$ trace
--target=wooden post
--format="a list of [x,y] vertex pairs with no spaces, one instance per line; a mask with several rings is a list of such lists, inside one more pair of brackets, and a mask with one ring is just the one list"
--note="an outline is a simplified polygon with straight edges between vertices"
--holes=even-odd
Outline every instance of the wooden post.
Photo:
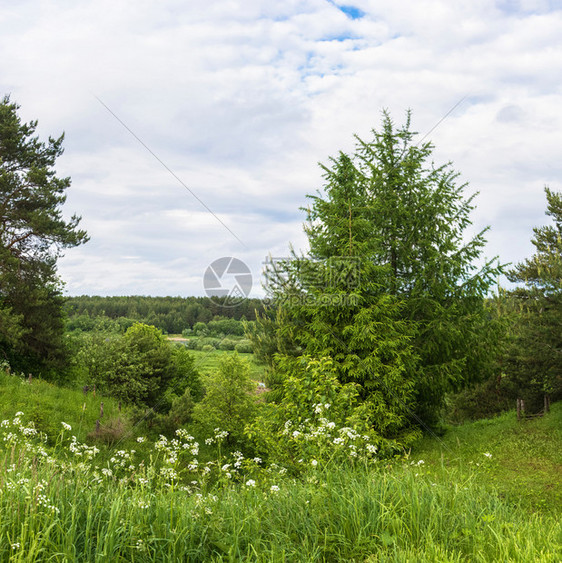
[[29,384],[33,383],[32,382],[32,374],[30,373],[29,372],[28,379]]
[[96,387],[94,383],[93,388],[93,396],[95,399],[96,391]]
[[548,394],[545,394],[544,397],[544,412],[545,414],[549,412],[550,410],[550,398]]
[[517,420],[519,421],[521,417],[521,399],[517,398]]
[[100,423],[99,418],[96,422],[96,434],[99,434],[100,430]]
[[523,418],[525,418],[525,403],[523,399],[521,399],[521,413]]
[[103,418],[104,408],[104,404],[102,401],[100,404],[100,419]]

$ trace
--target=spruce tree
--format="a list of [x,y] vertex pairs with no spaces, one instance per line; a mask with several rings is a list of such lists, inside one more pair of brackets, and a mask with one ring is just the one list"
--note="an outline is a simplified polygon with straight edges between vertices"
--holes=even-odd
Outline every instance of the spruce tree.
[[[416,424],[427,427],[436,423],[445,394],[489,374],[499,333],[487,312],[485,300],[500,270],[490,261],[480,264],[486,229],[467,241],[473,197],[465,197],[467,186],[449,164],[433,166],[431,143],[414,144],[415,133],[410,130],[410,112],[403,127],[396,128],[388,113],[384,112],[380,131],[373,130],[370,141],[358,139],[353,155],[341,153],[323,168],[325,182],[322,190],[311,196],[305,228],[311,248],[308,257],[292,257],[270,272],[272,298],[278,303],[277,341],[294,347],[292,355],[332,356],[341,381],[360,383],[364,399],[373,403],[374,423],[388,437]],[[324,282],[310,285],[306,279],[324,277]],[[394,421],[385,427],[383,419]],[[330,277],[340,281],[330,285]],[[331,294],[338,299],[323,299]]]

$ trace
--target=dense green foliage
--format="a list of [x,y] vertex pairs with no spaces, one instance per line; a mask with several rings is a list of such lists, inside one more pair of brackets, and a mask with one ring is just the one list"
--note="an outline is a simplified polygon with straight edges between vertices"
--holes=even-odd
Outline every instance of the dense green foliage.
[[193,417],[207,435],[211,434],[217,428],[229,434],[225,438],[226,444],[230,447],[243,447],[246,442],[245,435],[245,429],[247,425],[251,424],[256,413],[257,403],[255,392],[256,384],[250,377],[250,367],[248,362],[236,354],[222,356],[219,361],[218,369],[214,372],[203,376],[204,398],[194,406]]
[[255,319],[255,310],[262,310],[262,301],[258,299],[246,299],[235,307],[221,307],[218,300],[201,297],[186,297],[113,296],[109,297],[93,296],[68,297],[65,304],[65,310],[68,317],[68,329],[88,331],[96,328],[102,319],[109,324],[114,321],[127,328],[134,322],[141,322],[152,325],[169,334],[180,334],[183,330],[192,328],[198,323],[208,323],[217,317],[239,320],[244,319],[251,320]]
[[65,354],[63,338],[62,293],[56,270],[56,261],[62,250],[84,243],[87,239],[85,231],[78,229],[79,217],[73,216],[67,221],[63,218],[61,208],[65,202],[71,179],[57,177],[54,168],[56,160],[62,153],[63,135],[55,139],[50,137],[46,143],[35,136],[37,122],[22,123],[18,113],[19,106],[5,96],[0,103],[0,355],[13,365],[28,370],[59,368],[63,365]]
[[172,401],[189,389],[192,396],[196,398],[201,395],[201,387],[198,375],[194,367],[194,360],[185,347],[172,345],[157,328],[140,323],[136,323],[127,330],[124,335],[109,337],[103,333],[93,333],[87,336],[77,355],[76,361],[83,374],[84,382],[128,403],[140,406],[148,406],[160,411],[169,409]]
[[[483,231],[467,242],[465,236],[473,207],[471,198],[465,199],[466,184],[458,183],[458,174],[448,165],[436,167],[430,162],[433,149],[431,143],[415,144],[409,114],[405,125],[397,129],[385,112],[380,133],[374,130],[372,141],[358,140],[353,155],[342,154],[323,167],[326,180],[322,191],[312,197],[305,228],[310,246],[310,255],[272,264],[269,270],[269,292],[278,309],[275,315],[263,315],[250,333],[256,353],[272,366],[271,384],[282,385],[288,360],[306,353],[315,358],[331,357],[340,383],[358,383],[359,396],[369,405],[369,420],[382,437],[408,444],[409,429],[420,425],[426,427],[437,423],[446,393],[490,376],[495,366],[494,359],[501,331],[486,307],[486,297],[500,270],[489,263],[477,267],[485,241]],[[284,358],[283,364],[275,364],[275,353]]]
[[512,342],[506,353],[506,364],[519,392],[519,396],[531,398],[536,394],[562,396],[562,192],[555,192],[546,188],[547,206],[547,213],[553,220],[554,224],[534,229],[534,236],[531,240],[537,251],[532,257],[517,265],[509,274],[510,280],[516,282],[522,282],[526,285],[513,291],[511,298],[512,309],[511,313],[515,318]]

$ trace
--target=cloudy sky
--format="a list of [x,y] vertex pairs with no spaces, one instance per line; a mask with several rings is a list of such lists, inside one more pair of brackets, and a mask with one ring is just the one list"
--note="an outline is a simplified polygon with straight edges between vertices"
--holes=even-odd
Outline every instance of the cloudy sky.
[[[323,182],[317,163],[354,146],[353,133],[365,138],[380,122],[380,110],[387,107],[398,124],[409,107],[413,112],[413,128],[434,143],[436,163],[452,162],[473,191],[480,191],[473,219],[475,232],[490,224],[487,254],[512,263],[531,255],[532,227],[546,223],[543,186],[562,189],[562,2],[558,0],[332,0],[194,0],[0,1],[0,91],[19,103],[24,120],[37,119],[41,136],[66,134],[65,153],[57,165],[58,174],[73,177],[65,211],[80,214],[92,241],[67,252],[59,267],[68,294],[129,295],[203,295],[202,276],[210,262],[223,256],[236,256],[249,265],[257,286],[265,256],[286,256],[289,244],[305,249],[300,207]],[[250,295],[261,295],[259,286]]]

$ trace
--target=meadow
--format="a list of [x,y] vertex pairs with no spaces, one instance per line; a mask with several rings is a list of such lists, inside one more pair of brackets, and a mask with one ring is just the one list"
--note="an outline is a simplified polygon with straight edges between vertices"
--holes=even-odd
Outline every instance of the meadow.
[[[328,457],[301,459],[299,472],[220,448],[225,436],[219,430],[202,444],[182,429],[172,438],[150,439],[141,425],[132,429],[118,444],[109,445],[92,434],[102,399],[108,418],[120,416],[115,402],[36,380],[32,382],[4,373],[0,378],[1,395],[0,452],[0,559],[7,561],[364,561],[556,561],[562,560],[562,525],[560,518],[562,459],[562,403],[555,403],[549,416],[517,423],[513,412],[491,419],[449,428],[443,437],[427,436],[411,451],[390,460],[369,456],[358,447],[359,456],[348,455],[353,440],[347,429],[331,428],[333,436],[344,436]],[[212,449],[214,457],[200,455],[204,448]]]
[[[234,351],[212,350],[213,351],[190,350],[190,354],[192,354],[195,360],[195,368],[202,373],[208,373],[217,370],[222,356],[234,354]],[[265,373],[264,366],[256,362],[254,354],[250,353],[239,353],[238,355],[249,363],[250,367],[250,376],[256,381],[263,382],[265,378]]]

